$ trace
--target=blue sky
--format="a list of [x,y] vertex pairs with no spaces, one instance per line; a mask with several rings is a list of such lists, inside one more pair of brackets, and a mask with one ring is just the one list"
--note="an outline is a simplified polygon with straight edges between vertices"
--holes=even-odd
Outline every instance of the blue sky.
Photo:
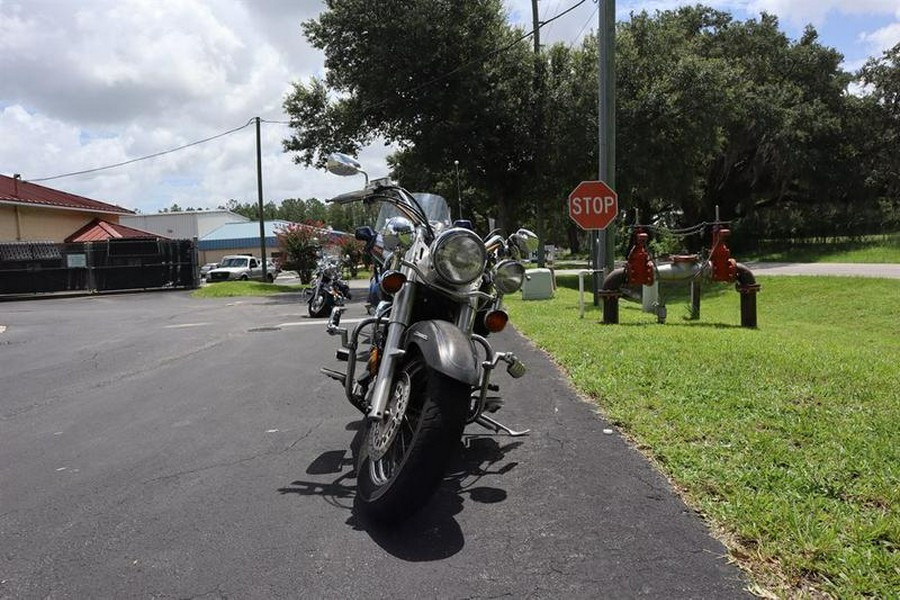
[[[317,170],[299,168],[282,149],[281,140],[289,135],[281,105],[292,81],[304,81],[323,72],[323,55],[308,45],[300,32],[300,23],[317,15],[324,5],[318,0],[0,0],[0,174],[20,173],[28,180],[120,163],[164,151],[240,127],[256,116],[272,121],[262,128],[265,201],[279,202],[285,198],[327,198],[345,190],[355,183]],[[233,199],[256,202],[255,131],[251,126],[209,143],[115,169],[45,182],[49,186],[149,213],[171,206],[213,208]],[[756,18],[762,9],[778,16],[784,32],[796,40],[807,22],[817,26],[822,42],[845,54],[845,69],[852,70],[900,41],[900,0],[713,0],[704,4],[730,12],[738,19]],[[570,13],[542,29],[542,41],[572,43],[597,26],[597,2],[586,0]],[[630,11],[667,9],[695,2],[633,0],[617,3],[617,19],[626,19]],[[385,157],[392,149],[373,143],[359,157],[374,177],[386,174]],[[531,28],[531,0],[505,0],[512,22]],[[577,4],[580,0],[539,0],[540,19],[547,20]]]
[[[777,16],[782,29],[792,39],[800,38],[807,24],[811,24],[817,29],[822,43],[835,48],[844,54],[847,70],[857,69],[869,56],[878,56],[883,51],[900,42],[900,0],[710,0],[703,4],[731,13],[738,20],[757,18],[764,11]],[[589,29],[596,29],[598,4],[593,0],[588,0],[561,20],[546,26],[545,38],[552,42],[558,41],[569,42],[573,33],[581,30],[586,23]],[[627,20],[631,12],[665,10],[698,3],[669,0],[640,1],[616,1],[616,20]],[[531,28],[532,12],[530,0],[507,0],[512,21]],[[539,0],[538,7],[540,18],[546,20],[576,4],[579,0]]]
[[[871,37],[881,29],[890,25],[892,20],[884,16],[843,14],[831,16],[816,28],[823,44],[834,47],[843,53],[845,57],[845,68],[852,70],[857,68],[871,56],[877,56],[886,48],[882,48],[877,36]],[[802,28],[786,24],[784,30],[795,39],[802,33]],[[900,38],[895,41],[900,42]]]

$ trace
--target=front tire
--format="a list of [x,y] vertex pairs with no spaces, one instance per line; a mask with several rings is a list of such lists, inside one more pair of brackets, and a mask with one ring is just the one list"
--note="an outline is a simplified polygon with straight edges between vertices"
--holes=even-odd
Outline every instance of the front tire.
[[[471,387],[467,384],[450,378],[428,367],[421,355],[416,353],[404,364],[400,366],[391,390],[391,397],[384,420],[376,424],[366,422],[357,463],[357,499],[359,510],[374,521],[395,522],[409,517],[425,505],[440,485],[448,463],[464,429]],[[395,430],[391,439],[392,414],[398,414],[397,407],[405,403],[402,418],[394,420]]]
[[309,313],[310,317],[317,318],[323,317],[329,315],[334,304],[334,300],[332,296],[320,289],[317,289],[309,302]]

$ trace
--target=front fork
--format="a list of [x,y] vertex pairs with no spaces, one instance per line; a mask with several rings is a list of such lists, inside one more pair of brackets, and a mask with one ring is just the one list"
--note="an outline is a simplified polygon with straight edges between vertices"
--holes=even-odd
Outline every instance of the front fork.
[[375,386],[373,390],[368,418],[377,421],[382,420],[390,397],[392,380],[399,360],[405,355],[405,350],[401,347],[402,337],[410,321],[413,307],[415,286],[408,282],[394,295],[394,302],[390,313],[387,333],[384,345],[384,352],[379,365]]

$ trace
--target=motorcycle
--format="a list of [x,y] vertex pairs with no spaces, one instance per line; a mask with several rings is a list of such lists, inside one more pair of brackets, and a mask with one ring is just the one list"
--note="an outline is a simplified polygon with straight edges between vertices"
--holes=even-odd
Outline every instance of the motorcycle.
[[315,318],[324,317],[330,314],[333,306],[342,306],[345,300],[351,300],[351,294],[349,285],[341,279],[341,265],[338,257],[322,252],[318,258],[315,272],[310,287],[306,290],[309,296],[308,305],[309,316]]
[[[357,482],[357,507],[367,518],[392,523],[408,517],[425,505],[437,489],[466,426],[475,423],[497,433],[519,436],[529,432],[514,430],[488,416],[503,405],[490,376],[502,362],[511,377],[522,377],[527,369],[512,352],[495,352],[486,337],[503,329],[509,320],[502,303],[503,296],[520,290],[526,273],[522,260],[536,250],[538,239],[531,231],[520,229],[506,239],[495,231],[484,239],[473,232],[467,221],[451,222],[447,201],[433,194],[414,194],[385,178],[369,182],[367,174],[365,188],[329,199],[336,204],[381,202],[376,231],[370,227],[357,228],[356,237],[364,241],[376,268],[380,300],[372,315],[359,321],[351,331],[339,325],[346,307],[334,307],[325,330],[342,338],[336,358],[347,363],[345,372],[323,367],[323,374],[342,383],[347,400],[365,416],[353,442]],[[344,154],[331,154],[326,164],[329,172],[343,176],[366,174],[358,162]]]

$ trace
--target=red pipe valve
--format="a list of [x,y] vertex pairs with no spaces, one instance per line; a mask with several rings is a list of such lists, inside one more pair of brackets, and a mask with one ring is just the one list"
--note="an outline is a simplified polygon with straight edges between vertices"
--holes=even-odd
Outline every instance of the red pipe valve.
[[723,228],[713,230],[713,246],[710,257],[710,261],[712,270],[712,280],[719,282],[733,282],[737,274],[737,264],[735,260],[730,257],[730,251],[726,245],[725,241],[730,234],[730,230]]
[[630,285],[652,285],[654,280],[654,267],[648,251],[646,245],[648,238],[648,233],[639,232],[635,234],[635,243],[628,255],[626,271],[627,275],[627,283]]

